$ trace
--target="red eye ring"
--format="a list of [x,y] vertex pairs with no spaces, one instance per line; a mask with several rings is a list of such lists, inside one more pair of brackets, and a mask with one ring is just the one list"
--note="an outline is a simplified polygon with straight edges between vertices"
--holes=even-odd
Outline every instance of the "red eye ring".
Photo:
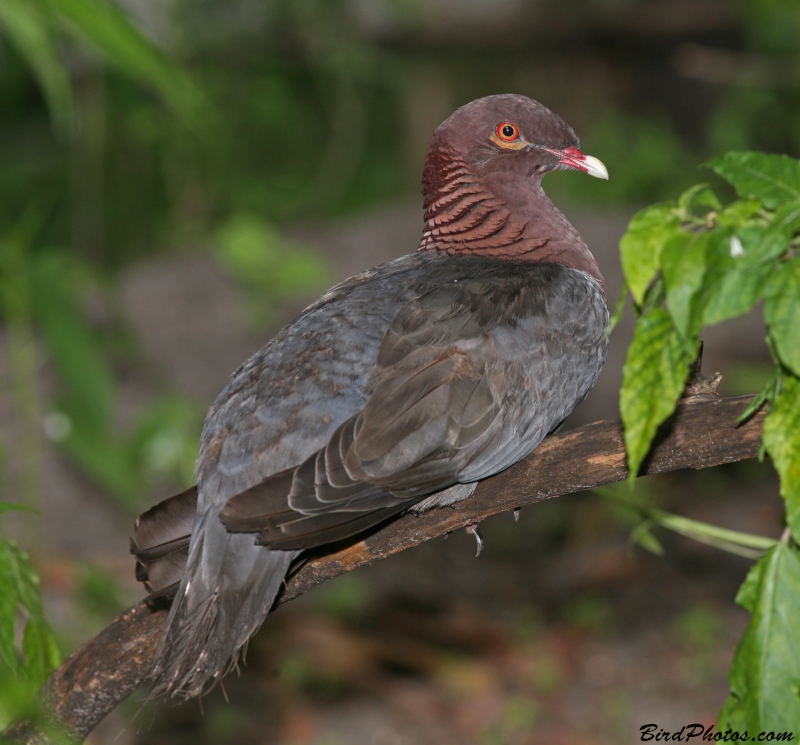
[[514,124],[509,122],[502,122],[497,125],[495,132],[498,138],[505,142],[513,142],[520,138],[519,128]]

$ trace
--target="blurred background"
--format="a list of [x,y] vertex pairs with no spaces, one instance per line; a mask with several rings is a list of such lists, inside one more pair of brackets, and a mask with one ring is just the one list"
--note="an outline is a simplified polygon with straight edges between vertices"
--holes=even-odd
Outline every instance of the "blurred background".
[[[703,180],[732,197],[701,163],[731,148],[800,154],[800,3],[790,0],[178,0],[0,0],[0,440],[2,499],[36,506],[39,516],[3,516],[0,529],[29,551],[41,576],[46,610],[65,655],[140,597],[127,542],[137,513],[191,483],[197,440],[206,410],[233,370],[324,289],[344,277],[416,249],[422,226],[420,176],[432,130],[458,106],[483,95],[513,91],[538,99],[573,125],[585,151],[605,161],[611,176],[607,183],[572,173],[550,174],[543,185],[597,254],[613,304],[622,284],[616,245],[634,211]],[[140,696],[117,709],[89,739],[94,745],[176,743],[572,745],[639,742],[639,727],[652,722],[671,731],[692,722],[712,723],[727,694],[726,670],[748,616],[732,602],[751,561],[662,532],[663,556],[649,554],[630,539],[637,520],[594,493],[556,499],[484,522],[485,552],[475,560],[473,538],[458,533],[339,579],[276,612],[250,647],[247,666],[202,703],[156,706]],[[784,515],[771,465],[748,462],[714,470],[643,479],[636,497],[673,512],[747,532],[779,537]],[[722,371],[725,396],[757,391],[770,370],[760,311],[707,333],[704,372]],[[617,327],[602,380],[567,426],[617,416],[617,392],[632,323]]]

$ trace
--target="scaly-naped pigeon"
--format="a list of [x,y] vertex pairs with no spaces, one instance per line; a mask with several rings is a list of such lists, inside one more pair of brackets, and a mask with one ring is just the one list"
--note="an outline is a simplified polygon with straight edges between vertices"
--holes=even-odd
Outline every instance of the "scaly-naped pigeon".
[[293,562],[306,549],[353,536],[409,509],[420,512],[469,498],[477,483],[525,457],[568,416],[594,385],[606,357],[608,312],[602,276],[582,237],[544,194],[540,181],[549,170],[573,169],[607,179],[603,163],[582,153],[572,128],[542,105],[521,95],[494,95],[458,108],[433,134],[423,174],[425,226],[418,251],[348,279],[327,292],[235,372],[205,419],[197,465],[198,487],[163,502],[139,517],[134,542],[138,576],[153,593],[175,595],[151,675],[155,694],[188,697],[204,692],[233,666],[244,645],[264,620]]

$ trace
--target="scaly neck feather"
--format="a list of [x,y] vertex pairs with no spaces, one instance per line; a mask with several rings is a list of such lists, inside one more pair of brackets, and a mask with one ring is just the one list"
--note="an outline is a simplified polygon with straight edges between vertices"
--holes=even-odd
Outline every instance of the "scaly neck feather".
[[603,279],[595,260],[578,232],[548,198],[541,187],[541,176],[535,174],[522,182],[518,174],[500,171],[491,173],[487,179],[480,179],[457,151],[440,144],[434,144],[429,152],[423,176],[425,227],[418,250],[436,250],[452,255],[481,255],[507,260],[558,263],[586,272],[603,284]]

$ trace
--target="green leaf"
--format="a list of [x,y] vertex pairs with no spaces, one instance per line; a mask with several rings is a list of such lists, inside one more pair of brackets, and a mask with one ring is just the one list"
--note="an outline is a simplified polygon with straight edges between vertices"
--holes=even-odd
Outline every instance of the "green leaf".
[[664,549],[661,543],[652,532],[653,522],[649,519],[640,523],[631,533],[631,540],[646,550],[656,555],[660,556],[664,554]]
[[7,543],[0,541],[0,662],[13,672],[18,671],[19,663],[15,646],[15,629],[17,617],[18,600],[16,590],[16,574],[14,570],[13,558],[11,554]]
[[702,325],[712,325],[744,314],[750,311],[762,296],[764,289],[772,274],[773,270],[769,264],[753,268],[733,269],[724,274],[709,290],[703,310]]
[[754,247],[753,251],[746,251],[743,258],[748,265],[764,262],[780,257],[786,250],[790,241],[800,228],[800,200],[793,200],[777,210],[762,235],[761,239]]
[[735,602],[753,615],[758,600],[759,588],[763,569],[762,562],[758,561],[751,567],[746,576],[736,595]]
[[795,539],[800,538],[800,379],[786,374],[782,381],[780,392],[773,401],[764,424],[763,442],[780,477],[780,489],[786,504],[788,524]]
[[[45,619],[39,591],[39,580],[26,555],[12,542],[0,542],[0,661],[14,673],[37,687],[59,663],[60,657],[53,635]],[[22,640],[21,661],[14,640],[14,632],[17,621],[17,611],[20,606],[25,609],[27,618]]]
[[678,332],[684,339],[689,337],[692,324],[692,302],[697,291],[701,288],[706,268],[706,244],[711,234],[707,233],[697,234],[682,232],[669,239],[664,247],[660,258],[666,291],[668,309]]
[[[767,227],[751,225],[737,229],[734,234],[729,234],[727,251],[724,244],[718,246],[715,252],[708,254],[710,271],[704,282],[702,324],[711,325],[749,312],[762,297],[768,283],[774,272],[773,261],[785,251],[792,230],[796,228],[800,205],[795,201],[780,209]],[[733,257],[733,235],[739,239],[741,255]]]
[[732,553],[754,559],[759,557],[778,542],[775,538],[735,531],[663,511],[652,507],[641,501],[632,501],[618,495],[613,489],[600,487],[594,490],[616,505],[632,512],[644,519],[632,533],[631,538],[647,549],[661,554],[660,546],[654,536],[644,536],[644,541],[640,541],[640,533],[648,534],[652,525],[657,525],[698,541]]
[[0,514],[11,511],[24,511],[36,513],[38,511],[34,508],[24,504],[8,502],[0,502]]
[[717,731],[729,730],[754,733],[765,731],[798,733],[800,722],[800,640],[797,632],[800,627],[800,553],[780,542],[762,558],[751,571],[736,599],[752,612],[752,619],[737,647],[729,675],[731,693],[719,717]]
[[751,417],[767,402],[771,402],[778,393],[782,377],[779,367],[774,370],[771,378],[764,385],[759,393],[755,395],[743,413],[737,420],[737,424],[747,421]]
[[671,415],[682,392],[690,365],[695,355],[687,353],[686,347],[675,330],[669,315],[665,309],[658,308],[650,313],[639,318],[623,371],[623,383],[620,395],[620,406],[625,432],[625,441],[631,480],[635,477],[649,449],[658,426]]
[[115,4],[101,0],[46,0],[51,9],[65,20],[65,30],[81,41],[95,48],[125,74],[150,86],[159,92],[171,108],[188,124],[195,126],[202,123],[203,114],[208,114],[206,102],[202,94],[186,73],[170,61],[138,31],[125,14]]
[[722,206],[717,197],[707,184],[698,184],[685,191],[678,199],[678,211],[682,219],[688,220],[693,217],[695,209],[699,207],[705,207],[712,210],[720,210]]
[[606,333],[609,337],[622,318],[624,314],[625,307],[629,292],[627,286],[623,284],[618,298],[615,305],[614,310],[609,320],[609,324]]
[[0,5],[0,24],[9,40],[29,65],[43,92],[52,118],[57,129],[65,133],[72,128],[74,120],[74,103],[71,84],[65,67],[59,55],[54,31],[52,15],[45,4],[36,0],[1,0]]
[[720,226],[737,228],[747,224],[762,208],[761,202],[755,200],[737,200],[724,208],[724,209],[717,213],[715,220]]
[[47,347],[66,389],[66,405],[72,418],[73,429],[84,426],[106,434],[111,421],[115,395],[113,378],[108,362],[97,344],[96,335],[89,326],[73,298],[67,274],[68,267],[60,256],[48,255],[40,257],[35,267],[33,286],[34,312],[47,341]]
[[625,234],[620,241],[621,260],[627,284],[637,304],[641,305],[647,288],[655,275],[659,265],[659,257],[666,242],[675,235],[680,235],[680,221],[673,211],[672,204],[664,204],[647,208],[634,215]]
[[232,216],[217,232],[216,256],[225,270],[250,290],[250,301],[254,320],[262,320],[270,305],[284,298],[294,297],[299,293],[315,291],[324,286],[330,274],[328,265],[322,257],[304,246],[288,241],[270,223],[257,216],[240,213]]
[[800,162],[786,155],[774,155],[748,151],[729,152],[704,164],[733,185],[740,197],[746,199],[759,199],[767,208],[774,209],[786,201],[800,198]]
[[52,671],[58,666],[60,659],[60,654],[54,637],[43,617],[29,617],[23,632],[22,650],[24,658],[24,669],[27,679],[37,685],[41,685]]
[[774,271],[764,291],[765,299],[764,311],[770,335],[778,355],[782,362],[796,374],[800,376],[800,257],[780,263]]

